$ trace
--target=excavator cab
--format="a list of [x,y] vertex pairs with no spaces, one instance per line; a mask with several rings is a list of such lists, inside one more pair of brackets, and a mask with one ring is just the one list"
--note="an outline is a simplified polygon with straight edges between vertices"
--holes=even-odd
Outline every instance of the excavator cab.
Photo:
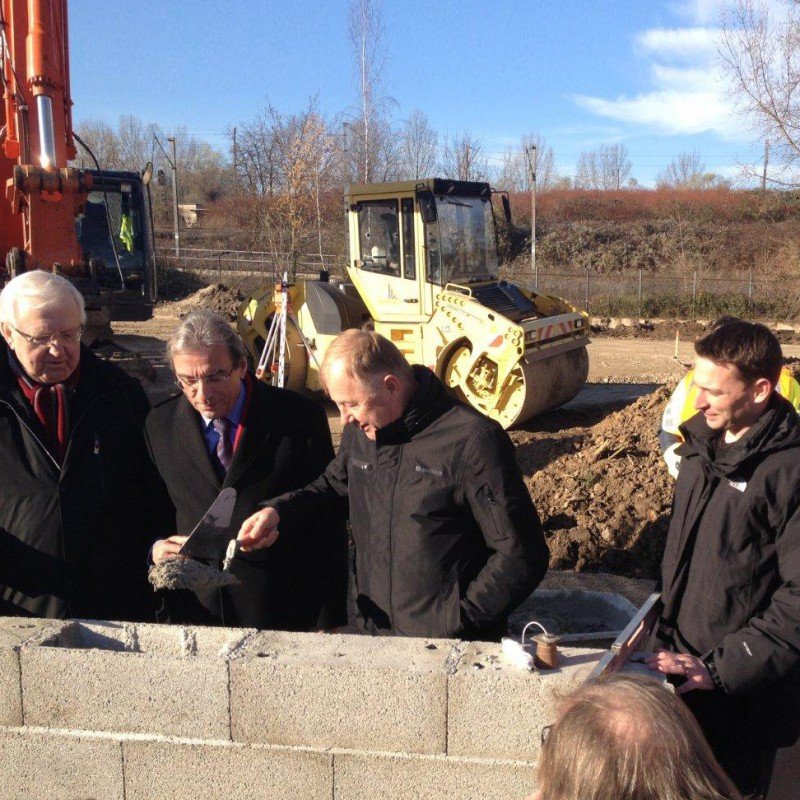
[[92,277],[102,296],[106,295],[112,319],[131,320],[150,318],[156,294],[155,276],[156,272],[152,233],[145,186],[137,173],[100,171],[92,171],[93,189],[88,195],[84,208],[75,221],[76,234],[85,260],[89,265]]

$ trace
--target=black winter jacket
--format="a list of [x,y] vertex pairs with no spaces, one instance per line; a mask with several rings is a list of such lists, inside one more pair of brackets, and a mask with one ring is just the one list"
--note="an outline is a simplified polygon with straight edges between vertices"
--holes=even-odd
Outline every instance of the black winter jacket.
[[507,616],[536,587],[547,569],[548,552],[538,517],[522,478],[510,438],[500,426],[453,399],[429,369],[414,367],[419,387],[401,419],[378,431],[376,441],[370,441],[356,425],[346,425],[338,455],[318,481],[273,501],[283,523],[310,513],[323,516],[332,512],[341,498],[349,498],[349,513],[356,554],[357,605],[365,628],[373,632],[413,636],[478,638],[497,635]]
[[0,340],[0,614],[59,618],[72,617],[124,620],[154,620],[153,593],[146,580],[148,550],[158,526],[160,482],[144,448],[143,427],[149,404],[139,383],[114,365],[101,361],[84,347],[81,352],[81,378],[70,400],[68,449],[61,469],[43,446],[44,431],[10,370],[6,343]]
[[664,602],[660,636],[661,644],[702,657],[711,652],[726,693],[748,693],[779,685],[783,678],[795,683],[800,665],[800,419],[786,400],[774,394],[767,410],[739,441],[727,447],[715,459],[715,446],[720,434],[710,429],[700,413],[680,427],[686,441],[677,451],[682,458],[662,569],[662,594]]
[[[270,387],[250,376],[253,388],[241,439],[223,481],[214,470],[201,426],[201,417],[182,394],[158,404],[147,418],[145,434],[150,452],[174,503],[173,533],[189,534],[224,487],[233,487],[238,492],[230,529],[237,531],[243,521],[256,511],[261,498],[301,487],[319,475],[334,456],[326,414],[318,404],[287,390]],[[223,589],[164,592],[166,618],[176,623],[300,630],[337,627],[347,623],[348,552],[343,512],[335,522],[331,517],[317,522],[302,520],[297,531],[287,526],[273,547],[236,556],[230,569],[240,583]]]

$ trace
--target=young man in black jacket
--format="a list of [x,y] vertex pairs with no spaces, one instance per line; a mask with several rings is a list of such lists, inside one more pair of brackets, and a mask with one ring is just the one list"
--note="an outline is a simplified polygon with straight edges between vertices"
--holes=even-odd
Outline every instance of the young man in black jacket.
[[777,749],[795,742],[800,722],[800,420],[791,405],[774,390],[782,364],[781,348],[775,336],[763,326],[737,320],[721,326],[696,342],[695,381],[698,413],[680,428],[685,440],[677,452],[681,459],[661,576],[664,607],[657,635],[663,649],[650,658],[650,667],[676,677],[677,689],[698,719],[718,759],[744,793],[765,792]]
[[511,441],[499,425],[452,398],[429,369],[410,366],[394,344],[371,331],[349,330],[339,336],[327,351],[320,373],[327,392],[340,409],[344,429],[339,453],[320,478],[299,491],[287,493],[269,502],[269,506],[246,520],[238,536],[246,549],[259,549],[275,542],[279,522],[284,526],[309,517],[326,517],[347,500],[356,556],[357,605],[362,626],[371,633],[432,637],[497,638],[505,632],[508,613],[535,589],[547,569],[548,551],[536,511],[523,481]]

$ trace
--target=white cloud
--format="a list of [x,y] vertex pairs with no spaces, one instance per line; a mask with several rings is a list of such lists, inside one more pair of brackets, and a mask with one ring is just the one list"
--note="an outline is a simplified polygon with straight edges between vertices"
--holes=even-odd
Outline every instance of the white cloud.
[[677,135],[698,134],[714,130],[727,138],[735,138],[737,130],[731,117],[729,106],[715,92],[699,91],[661,90],[642,94],[629,98],[621,96],[613,100],[581,96],[573,98],[581,105],[597,115],[623,122],[647,126],[655,132],[666,135]]
[[[582,95],[574,96],[572,100],[598,116],[635,126],[642,126],[657,134],[668,135],[688,135],[712,132],[728,140],[742,139],[742,124],[736,118],[732,102],[728,97],[727,86],[717,62],[717,45],[720,29],[712,27],[698,26],[675,28],[654,28],[640,32],[635,41],[639,55],[648,62],[647,70],[652,88],[633,96],[621,95],[612,99]],[[702,16],[696,7],[697,17]]]
[[702,27],[695,28],[651,29],[639,34],[636,38],[636,43],[641,49],[661,57],[692,61],[703,60],[713,61],[716,57],[718,40],[720,32],[718,28]]

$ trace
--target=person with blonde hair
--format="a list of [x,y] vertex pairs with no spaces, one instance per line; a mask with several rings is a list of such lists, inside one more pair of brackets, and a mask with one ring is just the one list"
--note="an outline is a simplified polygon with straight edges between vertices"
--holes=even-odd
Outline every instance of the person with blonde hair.
[[531,800],[741,800],[741,795],[715,759],[694,717],[682,702],[664,685],[648,677],[617,675],[584,684],[562,698],[556,723],[546,729],[538,766],[538,790]]

